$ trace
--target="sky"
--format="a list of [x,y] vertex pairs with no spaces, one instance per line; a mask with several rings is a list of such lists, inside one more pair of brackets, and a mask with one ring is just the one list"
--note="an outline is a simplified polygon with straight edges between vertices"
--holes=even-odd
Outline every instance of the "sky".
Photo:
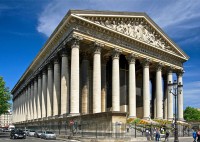
[[0,0],[0,52],[1,50],[0,59],[0,76],[3,76],[7,86],[11,90],[34,59],[53,31],[62,19],[69,9],[92,10],[128,11],[129,12],[146,12],[163,30],[175,43],[179,45],[190,58],[184,65],[185,72],[183,76],[184,92],[184,108],[188,106],[200,108],[200,104],[199,100],[200,96],[200,0],[124,0]]

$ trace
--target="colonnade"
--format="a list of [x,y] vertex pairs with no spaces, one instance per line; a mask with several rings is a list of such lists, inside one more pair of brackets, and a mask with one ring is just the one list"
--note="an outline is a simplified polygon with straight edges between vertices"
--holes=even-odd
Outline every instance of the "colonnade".
[[[86,114],[90,113],[89,109],[92,108],[92,113],[96,113],[105,112],[107,108],[106,104],[107,100],[106,83],[106,62],[103,61],[101,54],[102,45],[94,44],[92,74],[92,79],[89,79],[88,73],[90,73],[88,59],[83,58],[82,65],[80,69],[80,45],[79,41],[75,39],[71,45],[71,55],[65,50],[62,51],[60,55],[54,58],[36,75],[32,79],[17,96],[14,100],[13,106],[14,110],[14,122],[18,122],[30,120],[46,118],[67,115],[73,115]],[[163,112],[163,90],[162,69],[163,65],[159,63],[154,63],[157,64],[156,73],[156,81],[154,117],[158,119],[169,119],[169,120],[173,119],[173,95],[168,91],[164,92],[167,94],[166,102],[164,102],[165,112]],[[118,49],[113,49],[112,54],[112,106],[111,110],[118,112],[120,111],[120,76],[119,69],[120,71],[119,63],[121,51]],[[129,54],[127,58],[129,65],[129,112],[129,117],[137,117],[136,108],[136,71],[135,62],[138,57],[134,54]],[[149,67],[150,59],[143,59],[141,63],[143,67],[143,83],[142,87],[143,97],[143,118],[148,119],[150,115],[150,69]],[[183,90],[178,97],[178,116],[181,121],[183,118]],[[173,82],[173,70],[169,69],[167,76],[167,82]],[[182,83],[182,73],[177,73],[178,82]],[[90,101],[89,91],[92,91],[92,101]],[[81,81],[80,85],[80,76],[82,73]],[[80,87],[83,88],[80,93]],[[70,56],[71,60],[69,60]]]

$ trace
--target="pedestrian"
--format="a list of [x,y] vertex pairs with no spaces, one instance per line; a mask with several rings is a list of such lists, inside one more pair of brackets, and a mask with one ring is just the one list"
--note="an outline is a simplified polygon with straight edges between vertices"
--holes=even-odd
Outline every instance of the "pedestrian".
[[197,135],[197,142],[200,142],[200,130],[198,130]]
[[196,142],[197,134],[197,133],[194,129],[193,133],[193,137],[194,141],[192,142]]
[[147,141],[150,141],[150,132],[147,128],[146,130],[146,133]]
[[168,140],[169,136],[169,131],[167,130],[165,134],[165,142],[169,141],[169,138]]
[[156,141],[159,141],[160,137],[160,132],[157,128],[156,135]]

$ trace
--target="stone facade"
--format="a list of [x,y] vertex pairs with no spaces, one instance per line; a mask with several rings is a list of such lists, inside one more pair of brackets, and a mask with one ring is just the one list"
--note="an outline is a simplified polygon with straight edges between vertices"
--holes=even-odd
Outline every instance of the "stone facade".
[[[119,121],[125,122],[125,117],[137,117],[147,119],[152,118],[173,120],[173,94],[169,93],[167,85],[169,81],[173,82],[173,74],[177,74],[177,79],[182,85],[183,67],[183,63],[190,58],[144,13],[113,12],[101,11],[87,11],[71,10],[66,15],[50,37],[40,52],[12,90],[13,98],[13,108],[14,122],[17,124],[50,120],[63,119],[78,117],[90,120],[90,116],[94,116],[98,119],[104,119],[104,112],[110,112],[115,115],[110,118],[110,122],[115,123]],[[179,94],[178,101],[178,119],[183,121],[183,91]],[[126,114],[122,118],[120,114]]]

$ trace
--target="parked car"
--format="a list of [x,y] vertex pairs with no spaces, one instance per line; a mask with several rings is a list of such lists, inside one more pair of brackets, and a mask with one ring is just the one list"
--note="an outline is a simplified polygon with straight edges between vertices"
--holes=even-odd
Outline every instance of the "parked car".
[[40,137],[42,133],[42,131],[36,131],[34,135],[34,137],[40,138]]
[[41,134],[41,138],[44,139],[56,139],[56,134],[51,131],[45,131]]
[[21,138],[26,139],[26,134],[22,131],[24,130],[16,129],[18,130],[13,129],[15,130],[11,130],[10,135],[10,139],[14,139]]
[[22,130],[25,132],[26,136],[28,136],[29,130],[28,129],[24,129],[26,130]]
[[28,136],[33,137],[35,133],[35,130],[29,130],[28,132]]

